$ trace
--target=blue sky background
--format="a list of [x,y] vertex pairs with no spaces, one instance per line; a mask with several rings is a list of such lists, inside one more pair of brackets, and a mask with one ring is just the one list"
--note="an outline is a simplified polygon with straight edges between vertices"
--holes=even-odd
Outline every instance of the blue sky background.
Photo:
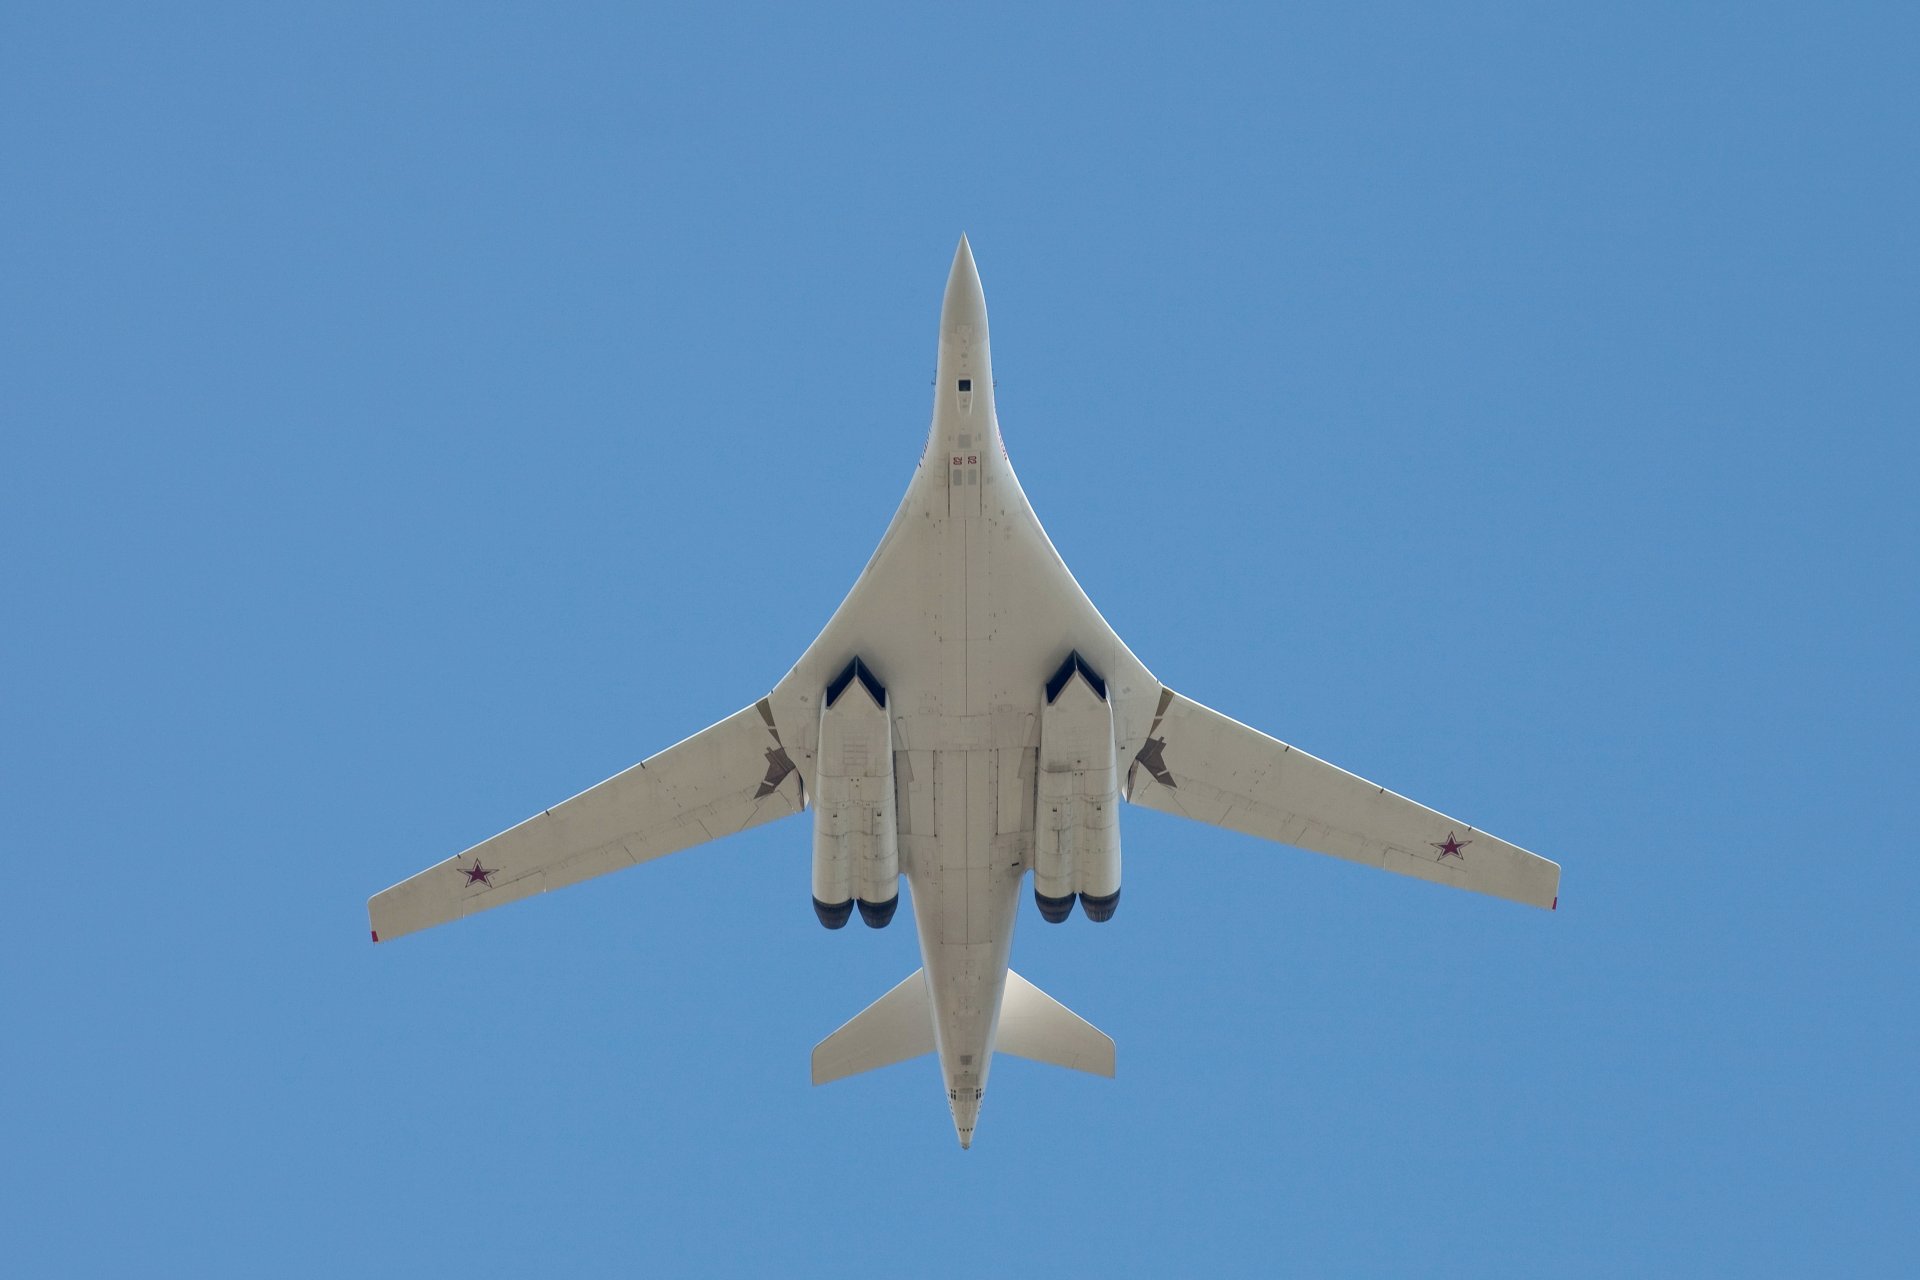
[[[1920,25],[1911,6],[852,7],[71,5],[18,2],[0,14],[0,493],[0,1020],[0,1250],[15,1275],[1271,1274],[1352,1275],[1897,1274],[1920,1247],[1913,914],[1920,171]],[[910,925],[827,934],[812,920],[803,819],[377,949],[366,942],[367,895],[731,712],[767,691],[825,620],[884,529],[925,437],[940,290],[962,229],[986,281],[1005,437],[1036,509],[1097,605],[1166,683],[1305,748],[1563,862],[1558,914],[1473,899],[1133,809],[1123,815],[1127,900],[1111,926],[1019,924],[1015,966],[1119,1040],[1115,1082],[1000,1059],[972,1152],[959,1152],[930,1062],[810,1090],[809,1046],[918,964]]]

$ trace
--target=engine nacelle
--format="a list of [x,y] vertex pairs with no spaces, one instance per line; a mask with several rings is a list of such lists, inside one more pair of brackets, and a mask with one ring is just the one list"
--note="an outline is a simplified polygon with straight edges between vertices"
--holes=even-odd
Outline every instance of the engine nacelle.
[[1076,896],[1089,920],[1109,920],[1117,908],[1121,870],[1117,806],[1119,797],[1113,720],[1105,682],[1075,651],[1047,684],[1040,722],[1034,850],[1034,894],[1043,918],[1055,924],[1067,919]]
[[857,657],[826,689],[821,715],[819,745],[809,791],[815,813],[812,879],[813,902],[822,924],[831,929],[845,926],[857,899],[863,923],[878,929],[889,923],[898,904],[899,861],[891,725],[885,689]]

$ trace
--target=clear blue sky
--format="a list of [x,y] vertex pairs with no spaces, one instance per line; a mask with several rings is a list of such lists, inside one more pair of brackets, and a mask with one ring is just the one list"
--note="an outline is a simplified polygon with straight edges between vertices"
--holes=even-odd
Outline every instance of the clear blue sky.
[[[12,1275],[1299,1274],[1322,1276],[1898,1273],[1918,1240],[1914,842],[1920,27],[1909,5],[1187,7],[855,7],[74,5],[15,2],[0,19],[0,486],[0,903],[0,1250]],[[940,287],[963,229],[984,274],[1010,454],[1044,522],[1097,604],[1162,680],[1280,737],[1563,862],[1558,914],[1478,900],[1132,809],[1123,816],[1127,899],[1111,926],[1020,924],[1015,965],[1119,1040],[1115,1082],[1001,1059],[972,1152],[958,1151],[930,1062],[811,1090],[808,1048],[917,964],[911,925],[827,934],[812,919],[803,819],[376,949],[366,941],[367,895],[731,712],[769,689],[825,619],[883,531],[924,440]]]

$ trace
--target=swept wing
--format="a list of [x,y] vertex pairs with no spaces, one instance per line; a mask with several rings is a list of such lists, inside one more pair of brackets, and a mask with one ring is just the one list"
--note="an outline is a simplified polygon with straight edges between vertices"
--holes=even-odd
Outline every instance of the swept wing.
[[803,782],[776,729],[768,702],[764,699],[599,784],[374,896],[368,904],[374,940],[383,941],[681,850],[800,811],[804,806]]
[[1552,862],[1356,776],[1163,687],[1147,738],[1134,755],[1125,779],[1126,799],[1150,808],[1424,880],[1544,908],[1556,906],[1560,867]]

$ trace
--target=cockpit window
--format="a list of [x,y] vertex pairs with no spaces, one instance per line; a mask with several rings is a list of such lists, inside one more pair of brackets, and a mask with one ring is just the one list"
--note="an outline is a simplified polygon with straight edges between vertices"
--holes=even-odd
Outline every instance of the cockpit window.
[[958,380],[957,387],[958,391],[963,392],[970,392],[972,389],[972,382],[970,378],[963,378]]

